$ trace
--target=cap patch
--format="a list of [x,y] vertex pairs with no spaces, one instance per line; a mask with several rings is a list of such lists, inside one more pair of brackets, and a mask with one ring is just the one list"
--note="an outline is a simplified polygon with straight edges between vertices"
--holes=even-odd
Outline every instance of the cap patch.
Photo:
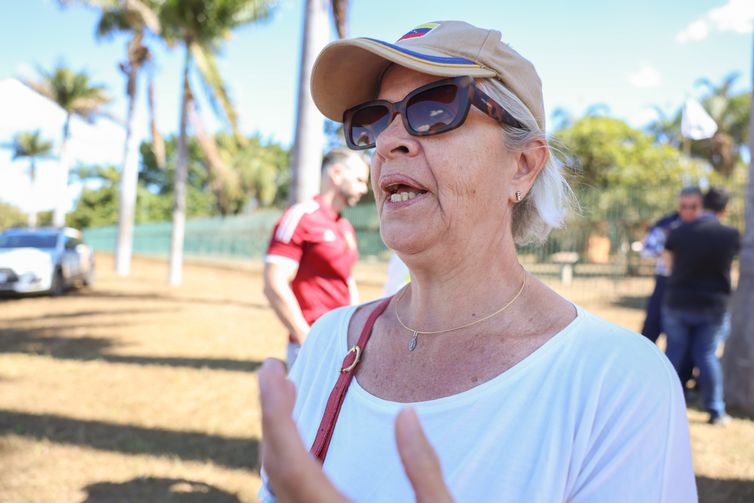
[[426,35],[432,31],[436,28],[440,26],[440,23],[426,23],[416,27],[404,35],[396,41],[396,43],[403,40],[422,37]]
[[463,57],[441,56],[434,56],[420,53],[408,49],[404,47],[392,44],[382,41],[365,37],[358,39],[374,45],[377,45],[396,53],[400,54],[402,57],[411,59],[423,63],[431,64],[435,66],[444,67],[473,68],[479,68],[482,66],[473,61]]

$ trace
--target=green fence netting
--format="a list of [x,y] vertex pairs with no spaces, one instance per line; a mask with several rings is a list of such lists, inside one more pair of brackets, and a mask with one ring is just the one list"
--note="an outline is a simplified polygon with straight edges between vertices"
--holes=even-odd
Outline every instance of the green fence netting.
[[[652,276],[653,262],[640,257],[640,244],[649,225],[657,219],[674,208],[678,187],[648,187],[642,190],[606,191],[582,189],[577,192],[581,209],[570,216],[564,228],[553,231],[544,244],[519,247],[520,258],[526,267],[542,276],[562,277],[566,274],[576,277],[599,277],[617,280],[629,276]],[[184,252],[186,256],[253,260],[263,257],[274,224],[281,214],[281,210],[260,210],[248,215],[194,219],[186,222]],[[379,221],[375,207],[370,204],[345,209],[344,214],[356,229],[360,256],[387,259],[389,252],[379,236]],[[170,248],[170,222],[137,225],[134,230],[134,253],[157,256],[167,256]],[[116,226],[85,229],[85,237],[94,248],[101,251],[113,251],[116,243]],[[727,222],[742,229],[744,197],[737,192],[731,200]]]

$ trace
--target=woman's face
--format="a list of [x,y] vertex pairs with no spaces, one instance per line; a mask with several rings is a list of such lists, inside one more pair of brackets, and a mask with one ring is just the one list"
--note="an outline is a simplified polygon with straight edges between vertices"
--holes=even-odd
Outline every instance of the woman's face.
[[[418,253],[437,245],[464,244],[469,246],[510,235],[510,184],[518,157],[505,148],[502,129],[498,123],[472,106],[464,125],[452,131],[433,136],[418,137],[407,134],[399,115],[378,137],[372,164],[371,178],[380,220],[383,240],[391,248],[406,254]],[[416,88],[442,78],[394,66],[385,74],[378,97],[393,102],[399,101]]]

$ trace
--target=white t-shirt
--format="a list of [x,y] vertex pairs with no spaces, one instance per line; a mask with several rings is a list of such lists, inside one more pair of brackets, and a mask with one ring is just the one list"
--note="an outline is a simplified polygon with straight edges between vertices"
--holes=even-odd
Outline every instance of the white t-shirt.
[[[683,502],[697,501],[684,399],[678,377],[664,355],[644,337],[578,309],[577,318],[528,357],[495,378],[462,393],[433,400],[408,404],[383,400],[365,391],[354,378],[345,398],[323,469],[338,488],[355,502],[405,502],[416,500],[399,458],[394,435],[394,418],[402,408],[413,406],[440,459],[445,479],[456,501],[471,502]],[[311,445],[347,349],[347,326],[356,308],[352,306],[331,311],[314,324],[290,376],[298,388],[294,416],[306,446]],[[264,473],[260,500],[275,501],[267,489]]]

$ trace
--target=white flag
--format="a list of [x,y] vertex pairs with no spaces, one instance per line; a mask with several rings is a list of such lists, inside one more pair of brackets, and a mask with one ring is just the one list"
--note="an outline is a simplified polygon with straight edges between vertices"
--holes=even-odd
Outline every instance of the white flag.
[[691,98],[686,100],[682,113],[681,130],[683,136],[695,140],[699,140],[709,138],[713,136],[717,130],[717,125],[710,115],[706,112],[699,102]]

